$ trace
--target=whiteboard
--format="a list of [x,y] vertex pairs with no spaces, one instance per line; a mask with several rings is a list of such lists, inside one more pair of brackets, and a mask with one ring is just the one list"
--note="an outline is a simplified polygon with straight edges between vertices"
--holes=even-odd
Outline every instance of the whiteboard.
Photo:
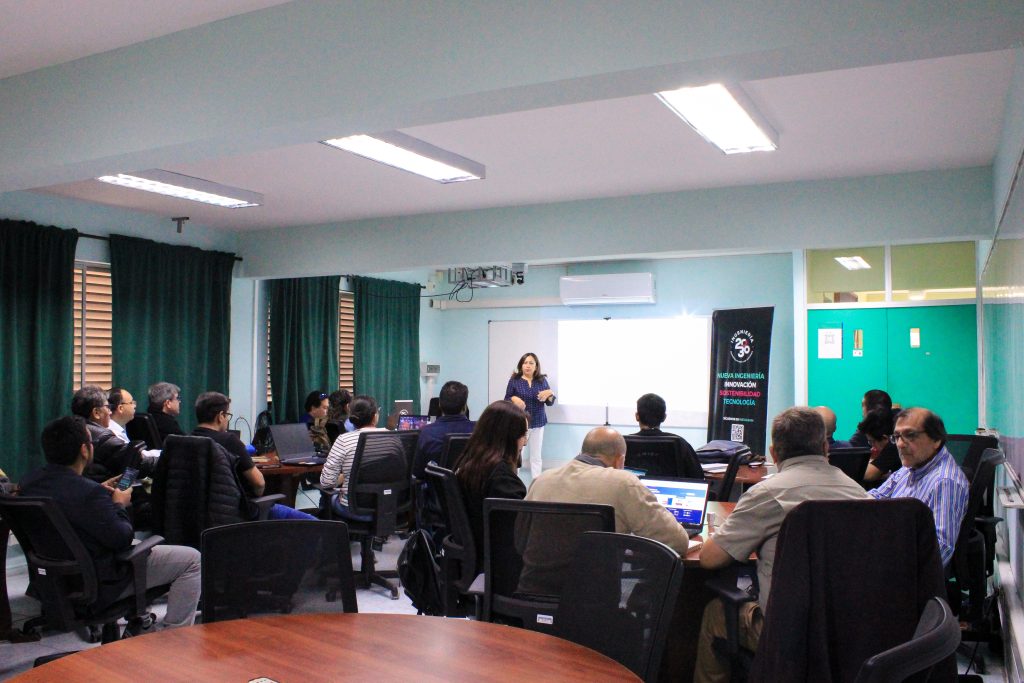
[[509,378],[522,354],[528,352],[536,354],[558,400],[547,412],[549,422],[591,425],[604,423],[606,419],[613,424],[629,424],[634,422],[636,399],[645,392],[657,393],[666,399],[669,411],[664,427],[706,428],[709,394],[711,318],[707,316],[687,316],[677,318],[643,319],[493,321],[489,323],[488,401],[502,399]]

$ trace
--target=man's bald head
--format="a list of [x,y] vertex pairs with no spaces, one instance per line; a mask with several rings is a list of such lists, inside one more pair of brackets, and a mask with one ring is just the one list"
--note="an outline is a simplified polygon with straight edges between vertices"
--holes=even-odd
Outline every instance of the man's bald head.
[[588,455],[599,458],[610,466],[621,468],[626,450],[625,440],[619,432],[612,428],[603,426],[592,429],[585,438],[582,445],[582,453]]
[[831,409],[826,406],[819,406],[814,409],[821,416],[825,426],[826,437],[830,437],[835,433],[837,426],[837,419],[835,413]]

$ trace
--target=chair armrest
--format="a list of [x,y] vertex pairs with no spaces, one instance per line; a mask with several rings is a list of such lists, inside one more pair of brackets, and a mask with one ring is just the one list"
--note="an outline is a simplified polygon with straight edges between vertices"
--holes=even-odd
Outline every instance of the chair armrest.
[[705,585],[721,599],[725,619],[727,639],[726,643],[728,655],[737,655],[740,649],[739,630],[739,609],[742,604],[757,600],[758,596],[756,592],[745,590],[737,587],[735,574],[731,574],[726,577],[717,577],[706,581]]
[[115,557],[117,561],[128,562],[132,565],[133,586],[135,597],[135,616],[140,616],[146,613],[147,609],[146,591],[147,587],[147,561],[151,553],[152,548],[164,541],[163,536],[153,535],[127,549],[116,554]]
[[271,494],[263,496],[249,499],[249,501],[258,507],[258,520],[267,520],[271,507],[277,502],[285,500],[284,494]]

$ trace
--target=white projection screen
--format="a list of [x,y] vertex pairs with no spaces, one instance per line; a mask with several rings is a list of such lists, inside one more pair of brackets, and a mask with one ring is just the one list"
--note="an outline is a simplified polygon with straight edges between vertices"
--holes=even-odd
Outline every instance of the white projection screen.
[[603,424],[606,419],[613,425],[634,424],[635,400],[644,393],[657,393],[665,399],[669,410],[664,426],[705,429],[708,421],[711,317],[678,317],[680,318],[516,321],[490,321],[489,326],[489,401],[502,399],[508,379],[520,356],[527,351],[536,353],[559,400],[548,411],[549,422],[588,425]]

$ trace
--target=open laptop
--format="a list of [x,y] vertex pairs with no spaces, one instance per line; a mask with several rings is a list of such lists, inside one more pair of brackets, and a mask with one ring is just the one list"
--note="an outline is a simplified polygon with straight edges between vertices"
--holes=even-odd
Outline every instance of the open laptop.
[[429,423],[430,417],[427,415],[399,415],[397,425],[397,431],[420,430]]
[[708,499],[709,484],[706,480],[666,477],[642,478],[641,482],[656,496],[658,500],[688,532],[699,532],[704,524]]
[[282,464],[306,464],[310,465],[321,464],[325,462],[325,458],[317,455],[307,427],[304,423],[295,423],[291,424],[280,424],[270,425],[270,430],[279,459]]

